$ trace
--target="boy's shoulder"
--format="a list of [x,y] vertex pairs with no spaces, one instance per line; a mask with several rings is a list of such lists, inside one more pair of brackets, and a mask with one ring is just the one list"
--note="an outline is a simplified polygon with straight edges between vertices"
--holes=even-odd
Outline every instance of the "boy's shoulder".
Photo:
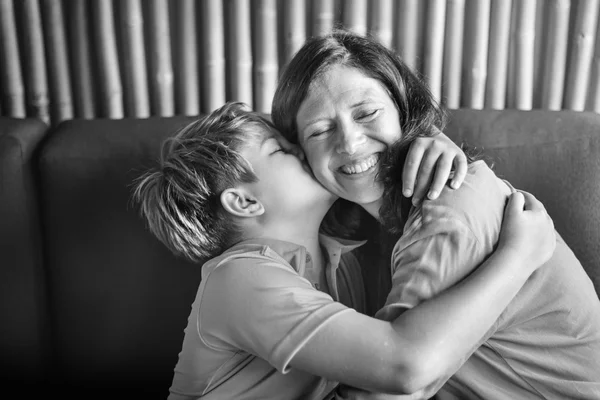
[[274,267],[282,267],[286,269],[291,269],[301,274],[299,263],[294,262],[297,257],[293,257],[293,253],[302,252],[301,246],[286,242],[269,239],[258,238],[243,241],[232,246],[219,255],[207,261],[202,268],[202,280],[206,278],[218,269],[226,269],[239,266],[243,268],[241,272],[254,265],[268,265]]
[[[215,270],[227,266],[242,265],[246,266],[259,264],[290,269],[302,276],[305,271],[306,264],[310,257],[305,246],[294,243],[271,238],[252,238],[237,243],[219,255],[207,261],[203,266],[202,278],[204,278]],[[331,260],[335,259],[336,266],[340,259],[345,259],[352,256],[351,252],[365,243],[365,241],[355,241],[336,238],[320,234],[319,239],[320,244],[326,251]]]

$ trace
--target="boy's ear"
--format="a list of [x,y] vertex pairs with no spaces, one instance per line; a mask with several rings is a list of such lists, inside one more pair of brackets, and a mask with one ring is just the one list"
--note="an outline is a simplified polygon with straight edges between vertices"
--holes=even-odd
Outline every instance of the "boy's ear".
[[264,214],[265,210],[263,205],[257,198],[247,191],[241,188],[230,188],[223,191],[220,197],[220,200],[222,205],[228,213],[240,217],[256,217]]

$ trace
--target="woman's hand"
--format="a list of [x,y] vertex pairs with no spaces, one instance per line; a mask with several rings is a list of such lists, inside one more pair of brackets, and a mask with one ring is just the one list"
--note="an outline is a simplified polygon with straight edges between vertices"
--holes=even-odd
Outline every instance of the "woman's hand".
[[404,196],[408,197],[412,196],[413,205],[419,204],[426,194],[429,199],[436,199],[447,181],[452,178],[451,187],[455,189],[460,187],[464,180],[467,170],[467,158],[463,151],[449,138],[440,131],[436,135],[429,137],[418,137],[411,144],[404,166],[402,179]]
[[515,253],[518,258],[525,261],[524,265],[531,266],[531,273],[551,258],[556,246],[556,236],[553,222],[542,203],[531,194],[523,191],[517,191],[509,197],[505,211],[497,249]]

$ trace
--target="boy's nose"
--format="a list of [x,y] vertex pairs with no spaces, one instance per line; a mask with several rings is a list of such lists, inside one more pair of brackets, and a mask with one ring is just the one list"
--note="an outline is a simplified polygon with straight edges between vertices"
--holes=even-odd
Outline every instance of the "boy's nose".
[[301,160],[304,161],[305,159],[305,155],[303,149],[298,145],[292,145],[289,151],[289,152],[297,157]]

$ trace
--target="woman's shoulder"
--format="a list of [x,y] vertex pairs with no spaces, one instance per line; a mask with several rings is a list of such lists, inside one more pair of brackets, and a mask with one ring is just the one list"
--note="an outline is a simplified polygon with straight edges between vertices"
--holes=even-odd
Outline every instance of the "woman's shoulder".
[[447,185],[436,200],[424,200],[421,205],[415,208],[411,214],[418,216],[422,224],[433,223],[440,220],[451,221],[457,221],[470,227],[476,226],[490,222],[496,223],[501,220],[506,202],[511,190],[505,182],[496,176],[493,170],[483,161],[476,161],[469,164],[466,177],[460,188],[453,189]]
[[444,206],[456,210],[472,211],[478,209],[489,209],[494,203],[499,202],[504,204],[506,197],[510,195],[511,190],[494,172],[484,161],[480,160],[469,164],[464,182],[459,189],[454,189],[447,185],[437,199],[424,202],[424,205]]

